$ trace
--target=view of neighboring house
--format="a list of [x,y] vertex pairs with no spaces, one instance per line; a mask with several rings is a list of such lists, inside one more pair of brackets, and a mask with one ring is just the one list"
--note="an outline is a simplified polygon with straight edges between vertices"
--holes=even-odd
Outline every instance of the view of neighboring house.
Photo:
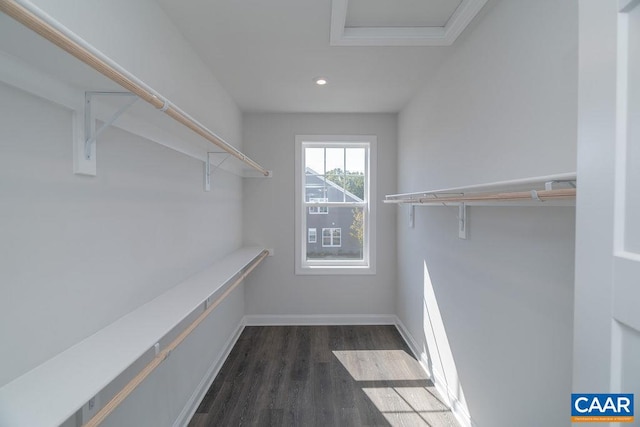
[[[334,207],[319,206],[308,208],[307,217],[307,258],[329,258],[352,259],[362,259],[362,243],[353,228],[362,227],[362,223],[358,224],[357,209],[349,207]],[[306,202],[363,202],[362,199],[324,176],[307,167],[305,192]]]

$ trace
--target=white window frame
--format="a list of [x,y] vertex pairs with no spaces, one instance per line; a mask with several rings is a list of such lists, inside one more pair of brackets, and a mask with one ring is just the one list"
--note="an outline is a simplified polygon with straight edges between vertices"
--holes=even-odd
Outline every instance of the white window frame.
[[[330,228],[322,228],[321,238],[322,240],[322,247],[341,247],[342,245],[342,229],[338,227],[332,227]],[[324,237],[325,230],[329,230],[330,244],[325,244],[324,239],[325,235]],[[335,236],[334,237],[334,232],[335,230],[339,230],[339,241],[338,245],[334,240]]]
[[[376,135],[295,135],[295,207],[295,273],[299,275],[331,275],[376,274],[376,195],[377,139]],[[349,148],[368,148],[365,164],[365,174],[368,178],[365,188],[364,202],[307,202],[304,185],[305,179],[305,148],[332,147],[330,146]],[[365,211],[363,253],[363,260],[307,260],[306,252],[308,239],[307,214],[310,204],[314,207],[342,207],[361,208]],[[341,231],[341,243],[344,236]]]
[[315,228],[308,228],[308,243],[317,243],[317,229]]

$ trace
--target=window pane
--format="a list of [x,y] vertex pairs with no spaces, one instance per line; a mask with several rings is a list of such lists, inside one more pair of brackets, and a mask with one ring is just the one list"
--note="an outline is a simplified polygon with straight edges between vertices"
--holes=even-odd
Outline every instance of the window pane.
[[324,148],[305,148],[305,170],[309,171],[310,168],[313,174],[314,173],[322,175],[325,173],[324,158]]
[[305,174],[305,201],[319,201],[326,200],[328,191],[327,184],[324,177],[320,175],[310,174]]
[[341,246],[341,228],[336,228],[332,229],[332,246],[342,247]]
[[365,170],[365,148],[346,148],[346,170],[350,173],[355,173],[364,174]]
[[323,228],[322,231],[323,238],[322,245],[324,247],[329,247],[332,245],[332,241],[331,228]]
[[326,148],[326,174],[337,169],[344,170],[345,166],[344,164],[345,148]]
[[321,239],[314,243],[308,241],[306,251],[307,260],[363,260],[363,243],[364,229],[362,208],[341,207],[337,208],[332,207],[326,215],[307,214],[307,227],[321,230]]
[[350,173],[345,176],[344,180],[345,184],[344,187],[346,191],[347,200],[345,200],[349,202],[354,201],[360,202],[365,200],[365,196],[364,192],[365,186],[365,178],[363,174],[358,174]]
[[343,188],[344,176],[342,170],[338,169],[330,172],[324,177],[325,181],[326,189],[326,194],[328,201],[333,202],[345,202],[345,189]]

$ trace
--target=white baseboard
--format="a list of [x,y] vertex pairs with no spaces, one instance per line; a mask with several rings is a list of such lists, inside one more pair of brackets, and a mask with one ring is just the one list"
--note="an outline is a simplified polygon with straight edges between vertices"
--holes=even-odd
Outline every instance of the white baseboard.
[[246,315],[243,320],[247,326],[296,326],[319,325],[395,325],[397,316],[380,314],[382,315]]
[[415,340],[401,320],[396,315],[396,326],[399,332],[407,344],[422,367],[428,375],[438,392],[450,408],[455,418],[462,427],[477,427],[464,406],[457,398],[453,390],[449,389],[443,375],[439,372],[435,372],[431,370],[428,361],[428,357],[426,353],[420,350]]
[[173,424],[173,427],[186,427],[194,415],[197,409],[213,382],[240,336],[246,324],[243,318],[234,332],[230,335],[218,357],[209,368],[198,386]]
[[403,338],[413,353],[416,358],[421,364],[431,379],[431,373],[429,369],[427,364],[422,362],[421,357],[423,352],[419,350],[418,346],[416,342],[405,326],[397,315],[394,323],[400,334]]

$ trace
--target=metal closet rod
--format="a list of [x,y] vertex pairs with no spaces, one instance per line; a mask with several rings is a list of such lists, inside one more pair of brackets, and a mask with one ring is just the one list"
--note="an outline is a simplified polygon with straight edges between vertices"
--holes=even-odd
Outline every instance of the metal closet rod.
[[501,189],[505,192],[505,188],[519,186],[517,187],[528,186],[538,184],[544,184],[548,182],[556,183],[557,182],[569,182],[576,181],[577,177],[576,172],[570,172],[551,175],[533,177],[494,182],[487,183],[433,190],[405,193],[386,195],[386,201],[391,202],[398,200],[425,197],[429,195],[459,195],[472,192],[477,193],[483,192],[487,193],[493,190]]
[[576,197],[576,188],[568,189],[544,190],[523,191],[517,192],[487,193],[478,193],[465,195],[451,196],[443,196],[433,195],[430,197],[415,197],[400,199],[392,199],[384,200],[385,203],[393,203],[400,204],[404,203],[415,204],[435,204],[469,202],[494,201],[498,202],[502,201],[506,202],[511,201],[530,201],[535,200],[540,201],[564,199],[571,199]]
[[207,128],[122,67],[103,54],[32,3],[26,0],[0,0],[0,10],[6,14],[56,45],[103,75],[158,109],[186,127],[261,173],[265,176],[269,176],[269,171],[226,142]]

